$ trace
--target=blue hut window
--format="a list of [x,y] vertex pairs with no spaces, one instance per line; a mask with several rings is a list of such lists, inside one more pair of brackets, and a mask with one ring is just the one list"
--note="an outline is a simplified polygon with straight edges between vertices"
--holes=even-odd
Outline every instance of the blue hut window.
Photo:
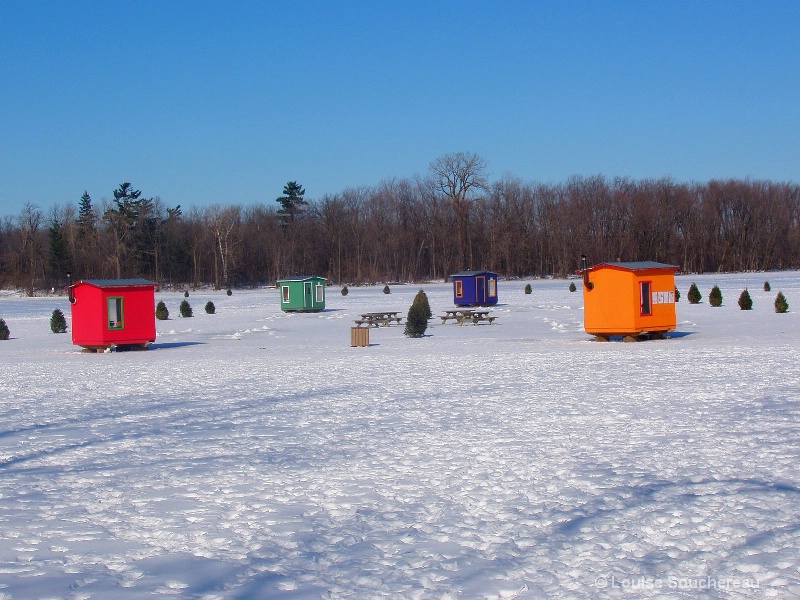
[[488,280],[488,296],[491,297],[495,297],[497,294],[496,285],[496,281],[493,277]]
[[463,281],[459,279],[455,281],[455,297],[458,298],[463,298]]
[[282,286],[282,302],[287,304],[290,300],[290,290],[289,286]]
[[108,327],[112,330],[118,330],[124,328],[123,297],[110,297],[107,299],[108,313]]
[[318,303],[322,303],[324,299],[324,290],[322,285],[321,284],[317,284],[316,289],[316,302]]

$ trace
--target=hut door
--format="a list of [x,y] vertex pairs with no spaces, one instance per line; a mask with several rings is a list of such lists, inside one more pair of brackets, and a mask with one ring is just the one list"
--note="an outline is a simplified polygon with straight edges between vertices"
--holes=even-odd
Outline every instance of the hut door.
[[486,276],[476,276],[476,304],[482,304],[486,303]]
[[304,302],[303,304],[304,308],[313,307],[313,286],[312,282],[304,282]]
[[651,281],[640,281],[641,316],[647,316],[652,315],[651,296]]

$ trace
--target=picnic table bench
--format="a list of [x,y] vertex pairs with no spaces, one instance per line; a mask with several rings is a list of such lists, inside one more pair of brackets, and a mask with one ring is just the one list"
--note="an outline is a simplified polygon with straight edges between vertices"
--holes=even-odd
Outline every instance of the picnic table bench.
[[359,327],[365,325],[369,327],[388,326],[396,323],[399,325],[403,318],[398,316],[398,311],[384,311],[382,312],[378,312],[362,313],[360,319],[355,320],[356,325]]
[[490,311],[488,310],[460,309],[451,309],[445,311],[445,315],[441,315],[442,324],[444,324],[451,319],[462,325],[466,322],[471,322],[475,325],[481,322],[488,322],[490,325],[498,317],[494,316],[488,316]]

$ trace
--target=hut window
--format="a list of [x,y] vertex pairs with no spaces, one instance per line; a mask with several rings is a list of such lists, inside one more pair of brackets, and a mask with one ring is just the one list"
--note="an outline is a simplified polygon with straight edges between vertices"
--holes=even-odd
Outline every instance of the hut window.
[[316,302],[318,303],[322,303],[324,299],[324,292],[323,287],[321,284],[317,284],[316,287]]
[[494,297],[497,295],[496,286],[496,280],[492,278],[491,278],[489,279],[488,280],[488,296],[490,297]]
[[123,297],[110,297],[107,299],[108,313],[108,325],[109,329],[124,329]]
[[461,280],[456,280],[455,283],[455,297],[458,298],[463,298],[463,281]]
[[642,281],[640,284],[641,312],[641,316],[647,316],[652,314],[652,308],[651,303],[652,299],[651,294],[651,282],[647,281]]
[[287,304],[290,300],[290,290],[289,286],[282,286],[282,302]]

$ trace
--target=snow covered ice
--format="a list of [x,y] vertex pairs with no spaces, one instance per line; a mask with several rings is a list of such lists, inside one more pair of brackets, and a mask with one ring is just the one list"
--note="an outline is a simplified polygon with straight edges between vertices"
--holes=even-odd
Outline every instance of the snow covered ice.
[[[67,299],[0,296],[0,313],[13,337],[0,346],[0,599],[263,598],[787,598],[800,596],[800,338],[800,273],[679,276],[678,331],[671,339],[633,344],[594,342],[583,330],[582,295],[562,280],[532,281],[533,294],[522,293],[526,282],[500,282],[494,325],[443,325],[434,317],[424,339],[405,339],[400,326],[370,330],[370,348],[350,348],[350,327],[363,311],[396,310],[405,315],[418,289],[425,289],[435,316],[452,307],[452,286],[444,284],[366,287],[352,287],[345,298],[329,287],[326,311],[309,314],[282,314],[276,289],[191,292],[194,318],[178,318],[179,292],[159,292],[174,318],[158,322],[158,339],[148,352],[82,353],[67,335],[51,334],[48,321],[54,307],[70,316]],[[713,309],[705,300],[713,284],[721,285],[725,305]],[[704,303],[690,306],[685,294],[693,280],[701,287]],[[754,310],[741,312],[735,301],[746,286],[754,299]],[[775,315],[772,303],[781,289],[794,312]],[[214,316],[201,311],[208,299],[217,306]]]

